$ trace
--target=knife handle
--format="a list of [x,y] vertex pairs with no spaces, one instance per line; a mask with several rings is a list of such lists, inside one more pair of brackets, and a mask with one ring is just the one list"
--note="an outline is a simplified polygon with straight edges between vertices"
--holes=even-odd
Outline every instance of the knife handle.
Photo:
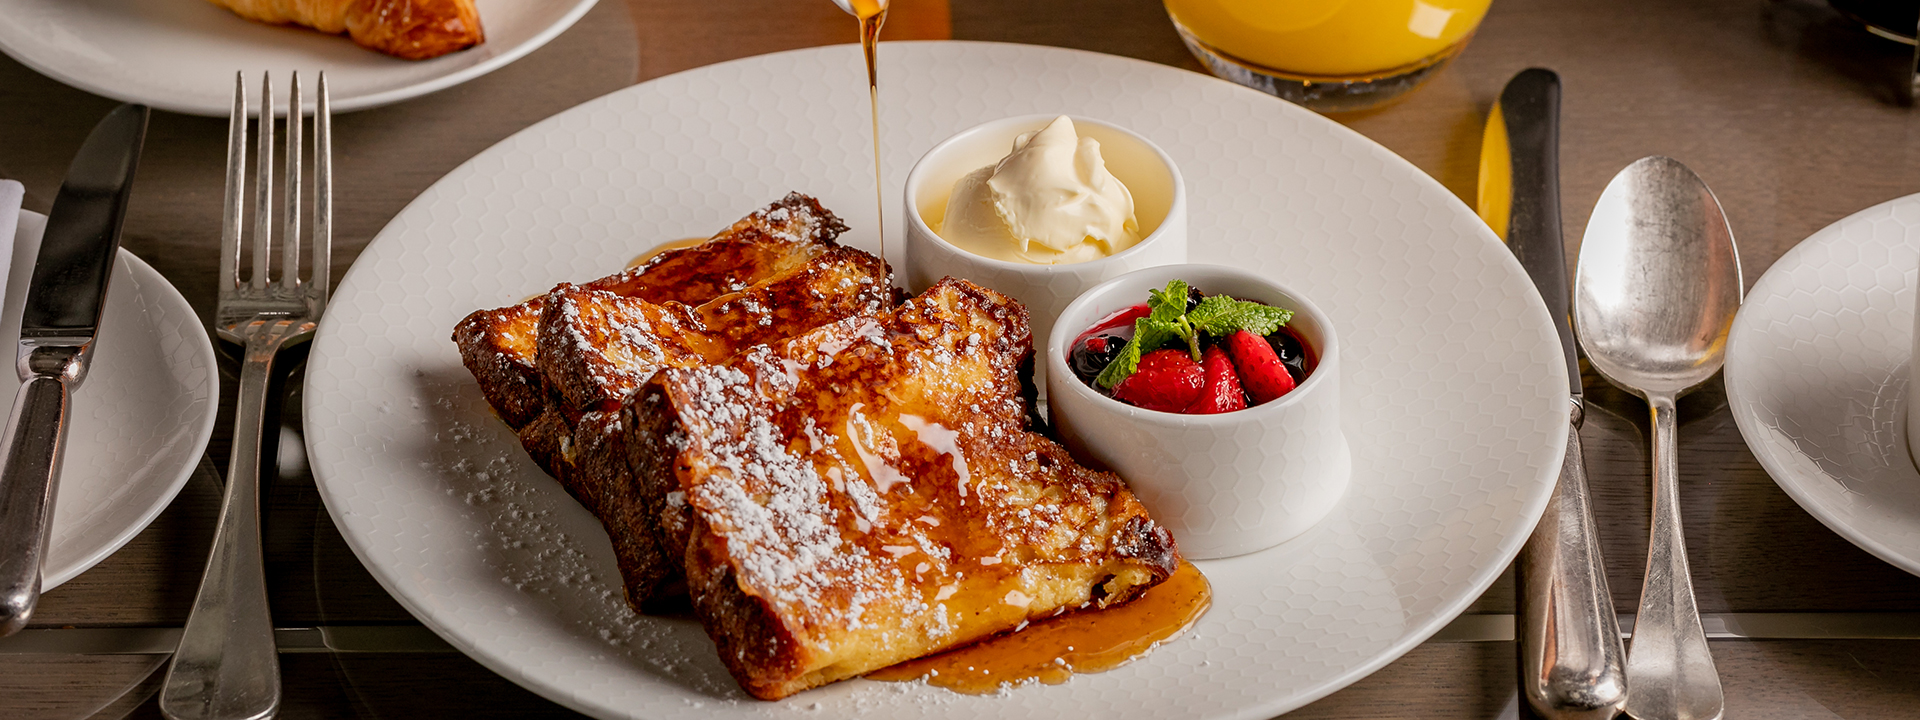
[[[0,638],[22,629],[31,617],[42,588],[42,568],[47,548],[58,474],[64,447],[64,435],[70,416],[71,394],[63,375],[30,375],[21,386],[5,430],[7,444],[0,460]],[[78,348],[67,358],[77,364]]]
[[1518,618],[1523,692],[1537,714],[1550,719],[1612,719],[1626,703],[1627,691],[1621,637],[1600,558],[1598,539],[1594,528],[1578,430],[1580,406],[1576,403],[1560,478],[1542,517],[1522,550],[1516,568],[1519,589]]
[[1562,226],[1558,157],[1561,86],[1556,72],[1532,67],[1516,75],[1503,90],[1494,110],[1501,114],[1507,137],[1512,196],[1506,231],[1510,249],[1534,283],[1556,325],[1567,366],[1572,394],[1579,395],[1582,391],[1576,346],[1570,322],[1571,294],[1567,278]]

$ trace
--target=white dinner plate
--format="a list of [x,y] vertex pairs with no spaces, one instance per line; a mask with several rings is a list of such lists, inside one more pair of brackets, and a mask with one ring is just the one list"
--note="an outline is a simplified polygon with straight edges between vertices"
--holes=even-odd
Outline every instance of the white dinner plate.
[[1263,718],[1324,696],[1393,660],[1456,616],[1507,566],[1541,512],[1564,450],[1566,381],[1557,334],[1523,269],[1472,212],[1431,177],[1367,139],[1293,105],[1198,74],[1140,61],[1062,49],[986,43],[888,43],[881,50],[882,127],[889,234],[899,248],[902,183],[916,157],[950,134],[992,118],[1048,112],[1104,119],[1133,129],[1162,146],[1183,168],[1191,200],[1192,260],[1258,268],[1313,298],[1333,319],[1344,339],[1343,416],[1355,455],[1351,492],[1324,523],[1302,537],[1262,553],[1199,564],[1214,584],[1213,608],[1189,634],[1120,669],[993,696],[963,696],[929,686],[853,680],[767,704],[747,697],[727,674],[697,623],[633,615],[624,604],[610,544],[596,521],[532,464],[487,406],[448,338],[454,324],[471,310],[509,305],[561,281],[600,277],[658,241],[710,234],[793,189],[816,195],[854,228],[843,240],[873,250],[876,242],[867,92],[857,48],[845,46],[796,51],[714,65],[619,91],[548,119],[483,152],[424,192],[373,240],[344,279],[317,337],[307,378],[306,429],[319,488],[333,519],[376,579],[429,627],[493,670],[560,703],[599,717],[936,717]]
[[1920,576],[1920,474],[1910,459],[1905,431],[1916,279],[1920,269],[1920,195],[1912,195],[1865,209],[1816,232],[1777,260],[1747,295],[1729,336],[1725,377],[1730,406],[1742,435],[1767,472],[1790,497],[1828,527],[1871,554]]
[[424,61],[402,60],[357,46],[347,38],[294,27],[274,26],[249,21],[205,0],[0,0],[0,50],[23,64],[64,83],[99,95],[180,113],[224,117],[231,111],[234,72],[245,71],[255,84],[260,71],[268,71],[282,82],[293,71],[327,71],[333,111],[346,112],[381,106],[444,89],[491,72],[533,51],[566,29],[594,5],[595,0],[475,0],[487,40],[474,48]]
[[[212,432],[217,408],[218,374],[211,342],[191,306],[166,279],[139,258],[122,249],[114,270],[89,372],[73,396],[73,408],[57,495],[47,558],[43,565],[43,591],[56,587],[97,564],[138,534],[171,502],[196,468]],[[21,316],[46,216],[21,212],[6,289],[0,337],[19,338]],[[21,382],[10,371],[4,408],[11,408]]]

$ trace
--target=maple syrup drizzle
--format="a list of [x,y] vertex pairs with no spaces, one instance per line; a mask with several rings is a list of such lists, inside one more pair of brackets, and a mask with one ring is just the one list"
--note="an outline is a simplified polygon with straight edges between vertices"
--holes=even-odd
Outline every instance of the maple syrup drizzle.
[[876,51],[880,33],[886,18],[889,0],[849,0],[859,19],[861,42],[869,81],[872,136],[873,141],[877,228],[879,235],[880,258],[886,266],[886,249],[884,219],[884,193],[881,179],[880,140],[878,117]]
[[661,254],[667,251],[695,246],[705,242],[711,238],[705,237],[689,237],[665,242],[654,247],[637,256],[626,264],[626,268],[630,269],[639,267]]
[[924,680],[930,684],[967,694],[991,694],[1008,685],[1020,685],[1035,680],[1048,684],[1062,684],[1074,675],[1104,672],[1128,663],[1187,630],[1211,605],[1211,586],[1195,566],[1183,559],[1173,575],[1131,602],[1102,610],[1078,612],[1033,623],[1022,630],[941,654],[913,660],[867,674],[865,678],[886,681]]

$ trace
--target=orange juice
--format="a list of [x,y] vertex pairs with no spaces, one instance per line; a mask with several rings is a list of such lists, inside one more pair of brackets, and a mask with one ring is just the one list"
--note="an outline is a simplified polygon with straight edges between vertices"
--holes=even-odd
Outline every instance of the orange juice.
[[1288,74],[1332,78],[1363,78],[1410,66],[1441,55],[1463,42],[1478,25],[1492,0],[1164,0],[1170,16],[1197,39],[1241,61]]

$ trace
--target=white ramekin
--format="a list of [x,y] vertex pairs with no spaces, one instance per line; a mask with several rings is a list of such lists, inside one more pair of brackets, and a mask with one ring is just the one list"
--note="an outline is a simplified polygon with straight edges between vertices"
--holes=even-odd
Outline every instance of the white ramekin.
[[960,277],[1018,299],[1029,312],[1036,351],[1045,340],[1056,316],[1078,295],[1101,282],[1143,268],[1185,262],[1187,254],[1187,204],[1183,178],[1170,157],[1150,140],[1120,127],[1093,119],[1070,116],[1080,136],[1097,139],[1110,170],[1134,195],[1137,217],[1148,234],[1137,244],[1111,256],[1082,263],[1042,265],[1004,261],[973,254],[942,239],[931,228],[928,213],[943,213],[952,187],[961,176],[1006,157],[1019,133],[1040,130],[1059,115],[1032,115],[992,121],[958,133],[930,149],[911,170],[905,184],[906,250],[907,290],[917,294],[944,276]]
[[[1171,265],[1133,272],[1092,288],[1066,307],[1046,340],[1047,385],[1051,423],[1066,447],[1078,457],[1107,467],[1125,479],[1156,520],[1172,531],[1183,555],[1195,559],[1229,557],[1268,548],[1302,533],[1325,516],[1345,492],[1351,469],[1350,451],[1340,425],[1340,345],[1328,317],[1304,297],[1260,275],[1236,268],[1210,265]],[[1177,278],[1204,292],[1264,302],[1294,311],[1290,326],[1317,353],[1317,367],[1295,390],[1276,400],[1233,412],[1210,415],[1185,415],[1142,409],[1105,397],[1077,379],[1067,363],[1073,341],[1101,319],[1147,300],[1149,289],[1162,288]]]

